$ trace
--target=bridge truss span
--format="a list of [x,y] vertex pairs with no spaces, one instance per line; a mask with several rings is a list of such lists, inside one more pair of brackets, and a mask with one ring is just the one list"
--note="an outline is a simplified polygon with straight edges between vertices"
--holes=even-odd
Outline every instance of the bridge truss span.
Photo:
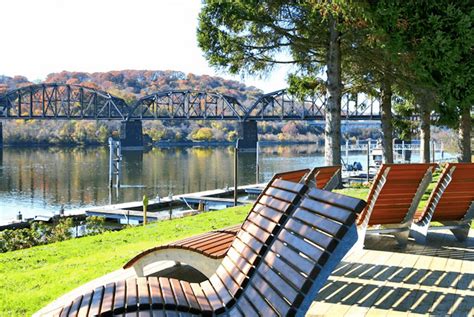
[[244,119],[247,112],[246,108],[234,97],[213,92],[184,90],[168,91],[158,92],[141,98],[132,106],[128,119],[155,120],[165,120],[169,119],[176,120],[187,120],[191,119],[198,120],[236,120],[241,121]]
[[[130,106],[122,99],[103,91],[83,86],[58,83],[47,83],[43,84],[32,85],[12,90],[0,96],[0,119],[71,119],[104,120],[230,120],[242,122],[247,121],[302,120],[325,120],[325,114],[328,97],[324,92],[301,100],[290,94],[285,90],[280,90],[260,96],[250,106],[246,107],[234,97],[210,91],[177,90],[159,91],[141,98]],[[351,94],[347,93],[342,96],[341,113],[342,120],[380,120],[380,109],[378,100],[363,94]]]
[[[280,90],[263,95],[254,102],[247,112],[244,121],[253,120],[259,121],[280,120],[325,120],[325,112],[328,96],[327,94],[318,94],[311,97],[301,100],[289,94],[287,90]],[[362,94],[351,94],[347,93],[343,95],[341,102],[341,118],[344,120],[380,120],[380,113],[378,103],[376,99]]]
[[0,118],[25,119],[84,119],[88,120],[95,119],[118,119],[122,120],[126,119],[128,112],[128,107],[125,101],[106,92],[83,86],[57,83],[44,83],[46,84],[31,85],[9,91],[0,97]]

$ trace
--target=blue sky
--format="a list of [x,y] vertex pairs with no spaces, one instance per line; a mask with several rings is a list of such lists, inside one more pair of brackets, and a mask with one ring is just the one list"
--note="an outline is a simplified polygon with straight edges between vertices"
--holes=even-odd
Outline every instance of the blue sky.
[[128,69],[176,70],[188,73],[217,75],[225,78],[239,80],[268,92],[286,87],[285,81],[287,68],[280,68],[263,78],[249,78],[234,77],[210,68],[197,45],[196,38],[197,17],[202,3],[198,0],[57,0],[8,0],[0,2],[2,45],[0,56],[0,74],[9,76],[20,75],[27,76],[30,80],[43,79],[48,73],[59,72],[63,70],[93,72]]

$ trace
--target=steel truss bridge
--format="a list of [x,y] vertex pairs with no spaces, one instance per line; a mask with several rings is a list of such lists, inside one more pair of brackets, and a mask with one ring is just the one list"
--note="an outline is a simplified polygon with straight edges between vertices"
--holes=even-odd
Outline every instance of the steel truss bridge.
[[[327,94],[320,94],[303,101],[291,96],[285,89],[262,95],[249,106],[245,106],[234,97],[210,91],[200,91],[182,90],[160,91],[141,98],[130,106],[122,99],[107,92],[83,86],[57,83],[48,83],[28,86],[8,91],[0,96],[0,119],[7,119],[102,120],[234,120],[243,122],[248,121],[293,120],[325,120],[325,108],[328,98]],[[380,114],[378,100],[363,95],[345,94],[342,99],[341,115],[343,120],[380,120]]]

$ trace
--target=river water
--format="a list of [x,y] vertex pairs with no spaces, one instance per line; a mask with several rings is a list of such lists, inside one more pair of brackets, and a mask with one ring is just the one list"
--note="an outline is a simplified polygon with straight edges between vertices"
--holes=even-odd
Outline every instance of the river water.
[[[123,161],[122,188],[109,191],[108,184],[108,147],[86,148],[17,148],[5,147],[0,155],[0,221],[11,219],[20,211],[26,217],[58,213],[62,205],[66,210],[107,204],[140,200],[145,193],[151,198],[168,196],[170,193],[179,194],[233,186],[233,147],[205,148],[154,148],[147,152],[123,152]],[[324,159],[321,149],[315,145],[263,146],[259,155],[260,169],[260,181],[267,181],[277,172],[311,167],[323,165]],[[256,158],[255,153],[239,153],[239,185],[255,183]],[[350,156],[350,162],[359,161],[365,166],[366,156],[362,153]]]

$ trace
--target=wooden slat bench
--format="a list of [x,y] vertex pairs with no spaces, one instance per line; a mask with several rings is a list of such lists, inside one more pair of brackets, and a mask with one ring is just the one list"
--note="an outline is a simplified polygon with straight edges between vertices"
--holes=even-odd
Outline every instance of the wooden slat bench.
[[[406,246],[408,240],[410,227],[415,213],[422,196],[430,182],[432,178],[432,174],[437,164],[382,164],[375,178],[368,195],[366,207],[360,215],[358,220],[359,236],[360,237],[359,246],[363,246],[364,238],[366,233],[389,233],[393,234],[401,246]],[[384,228],[372,228],[380,225]],[[369,226],[371,230],[368,231]]]
[[[183,263],[191,266],[199,271],[206,276],[209,277],[213,274],[230,247],[235,236],[241,225],[237,225],[226,229],[217,230],[195,236],[165,245],[159,246],[143,251],[126,263],[123,267],[124,269],[133,268],[137,276],[148,276],[152,272],[157,269],[153,264],[165,261],[169,261],[177,267]],[[317,172],[316,169],[303,169],[275,174],[271,181],[278,179],[296,183],[301,181],[305,175],[311,174],[313,175]],[[285,197],[278,197],[283,199]]]
[[[64,305],[57,314],[61,316],[99,316],[139,314],[156,316],[177,314],[185,316],[193,314],[205,315],[224,314],[235,316],[243,316],[304,315],[331,272],[357,240],[357,232],[355,222],[357,215],[365,206],[365,202],[339,194],[333,193],[278,179],[273,179],[254,205],[217,270],[209,279],[201,283],[192,283],[171,278],[143,277],[107,284],[89,292]],[[285,196],[285,200],[275,198]]]
[[[450,229],[459,241],[463,241],[467,238],[470,228],[471,221],[474,217],[474,163],[448,163],[443,170],[437,183],[430,196],[426,207],[415,214],[415,218],[411,228],[411,235],[419,242],[424,243],[429,229]],[[437,227],[429,227],[432,221],[442,222],[443,226]]]

